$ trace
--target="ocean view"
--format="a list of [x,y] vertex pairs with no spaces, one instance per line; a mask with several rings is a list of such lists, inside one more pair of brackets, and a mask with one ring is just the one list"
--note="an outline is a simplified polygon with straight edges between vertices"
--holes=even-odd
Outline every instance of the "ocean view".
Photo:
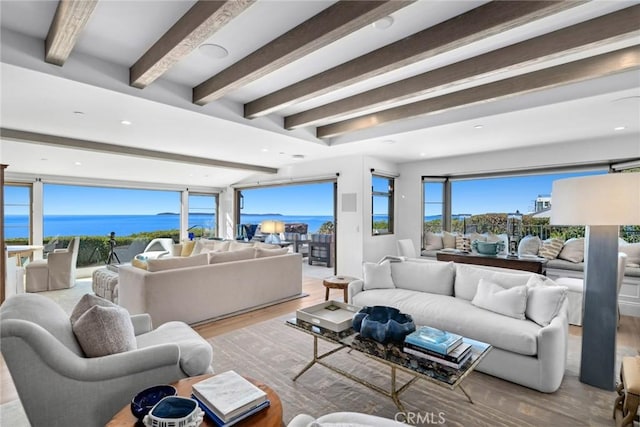
[[[163,214],[161,215],[45,215],[44,222],[44,234],[45,238],[56,236],[97,236],[101,235],[108,236],[111,231],[115,232],[117,236],[122,237],[141,232],[177,229],[179,228],[179,214]],[[327,221],[333,221],[333,216],[289,215],[268,214],[262,215],[241,215],[241,223],[246,224],[257,224],[264,220],[273,219],[289,223],[308,223],[308,233],[317,232],[321,225]],[[28,215],[5,215],[5,239],[28,237]],[[190,215],[189,222],[189,227],[198,227],[211,228],[214,221],[207,215]]]

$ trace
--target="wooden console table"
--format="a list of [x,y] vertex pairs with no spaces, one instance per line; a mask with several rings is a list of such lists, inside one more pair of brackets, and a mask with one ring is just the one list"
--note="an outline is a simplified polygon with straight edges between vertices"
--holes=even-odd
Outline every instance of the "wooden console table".
[[436,257],[438,261],[452,261],[458,263],[480,265],[498,267],[519,270],[527,271],[540,274],[546,274],[546,260],[530,258],[510,258],[505,255],[488,256],[470,253],[437,252]]

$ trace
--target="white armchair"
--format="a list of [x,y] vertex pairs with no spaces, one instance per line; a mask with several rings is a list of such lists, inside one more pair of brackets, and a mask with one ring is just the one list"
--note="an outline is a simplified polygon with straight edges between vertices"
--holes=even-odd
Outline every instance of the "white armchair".
[[66,249],[57,249],[50,253],[46,260],[36,260],[29,263],[26,267],[26,292],[37,292],[51,290],[65,289],[75,286],[75,275],[79,244],[79,237],[75,237],[70,242]]
[[112,416],[124,407],[137,392],[154,385],[174,382],[182,378],[213,372],[211,367],[212,349],[208,343],[187,325],[181,322],[168,322],[153,330],[150,315],[144,314],[131,316],[137,349],[100,357],[89,358],[85,356],[73,332],[69,316],[52,300],[39,294],[20,294],[7,299],[0,308],[0,337],[2,342],[1,351],[31,426],[104,426]]

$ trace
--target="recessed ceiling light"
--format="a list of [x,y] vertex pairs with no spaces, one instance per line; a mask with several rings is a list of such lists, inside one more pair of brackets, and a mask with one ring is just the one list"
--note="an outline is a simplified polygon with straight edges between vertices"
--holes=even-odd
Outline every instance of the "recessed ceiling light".
[[384,144],[391,145],[397,143],[395,142],[397,141],[393,140],[388,139],[390,140],[386,140],[380,141]]
[[389,28],[394,23],[394,19],[390,16],[386,16],[377,21],[372,24],[375,29],[382,30]]
[[229,53],[228,50],[221,46],[216,44],[203,44],[198,47],[201,54],[214,59],[221,59],[227,57]]
[[617,127],[616,128],[615,126],[614,131],[621,131],[626,129],[626,127],[624,126],[619,126]]
[[39,160],[43,161],[47,161],[49,159],[47,158],[42,158]]
[[83,115],[86,114],[82,111],[73,111],[73,114],[78,115]]
[[474,128],[477,129],[482,129],[483,127],[483,125],[479,124],[477,125],[475,125]]
[[426,153],[424,152],[422,152],[418,154],[422,157],[426,156]]
[[302,154],[293,154],[292,157],[296,159],[304,159],[305,156]]
[[267,148],[263,148],[262,147],[261,152],[267,152],[270,150]]
[[82,164],[82,163],[78,161],[77,161],[73,163],[77,166],[83,165]]
[[127,126],[132,124],[132,122],[128,120],[121,120],[121,122],[119,122],[123,125],[126,125]]

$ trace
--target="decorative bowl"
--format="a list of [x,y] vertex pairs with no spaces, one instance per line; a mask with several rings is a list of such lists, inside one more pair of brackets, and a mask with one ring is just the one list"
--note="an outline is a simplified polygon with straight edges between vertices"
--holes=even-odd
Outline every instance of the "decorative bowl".
[[495,242],[486,242],[478,240],[474,240],[472,243],[472,248],[480,254],[487,255],[496,255],[505,248],[505,244],[501,241]]
[[132,414],[140,420],[142,420],[156,404],[165,397],[170,396],[177,396],[177,390],[172,385],[156,385],[141,391],[133,398],[130,405]]
[[410,315],[402,313],[396,308],[384,306],[376,306],[372,307],[364,307],[353,317],[353,329],[360,333],[361,337],[365,338],[369,338],[384,344],[391,342],[402,342],[406,335],[416,330],[415,323]]
[[167,396],[155,405],[144,418],[142,421],[146,427],[197,427],[202,424],[204,416],[204,412],[194,399],[180,396]]

